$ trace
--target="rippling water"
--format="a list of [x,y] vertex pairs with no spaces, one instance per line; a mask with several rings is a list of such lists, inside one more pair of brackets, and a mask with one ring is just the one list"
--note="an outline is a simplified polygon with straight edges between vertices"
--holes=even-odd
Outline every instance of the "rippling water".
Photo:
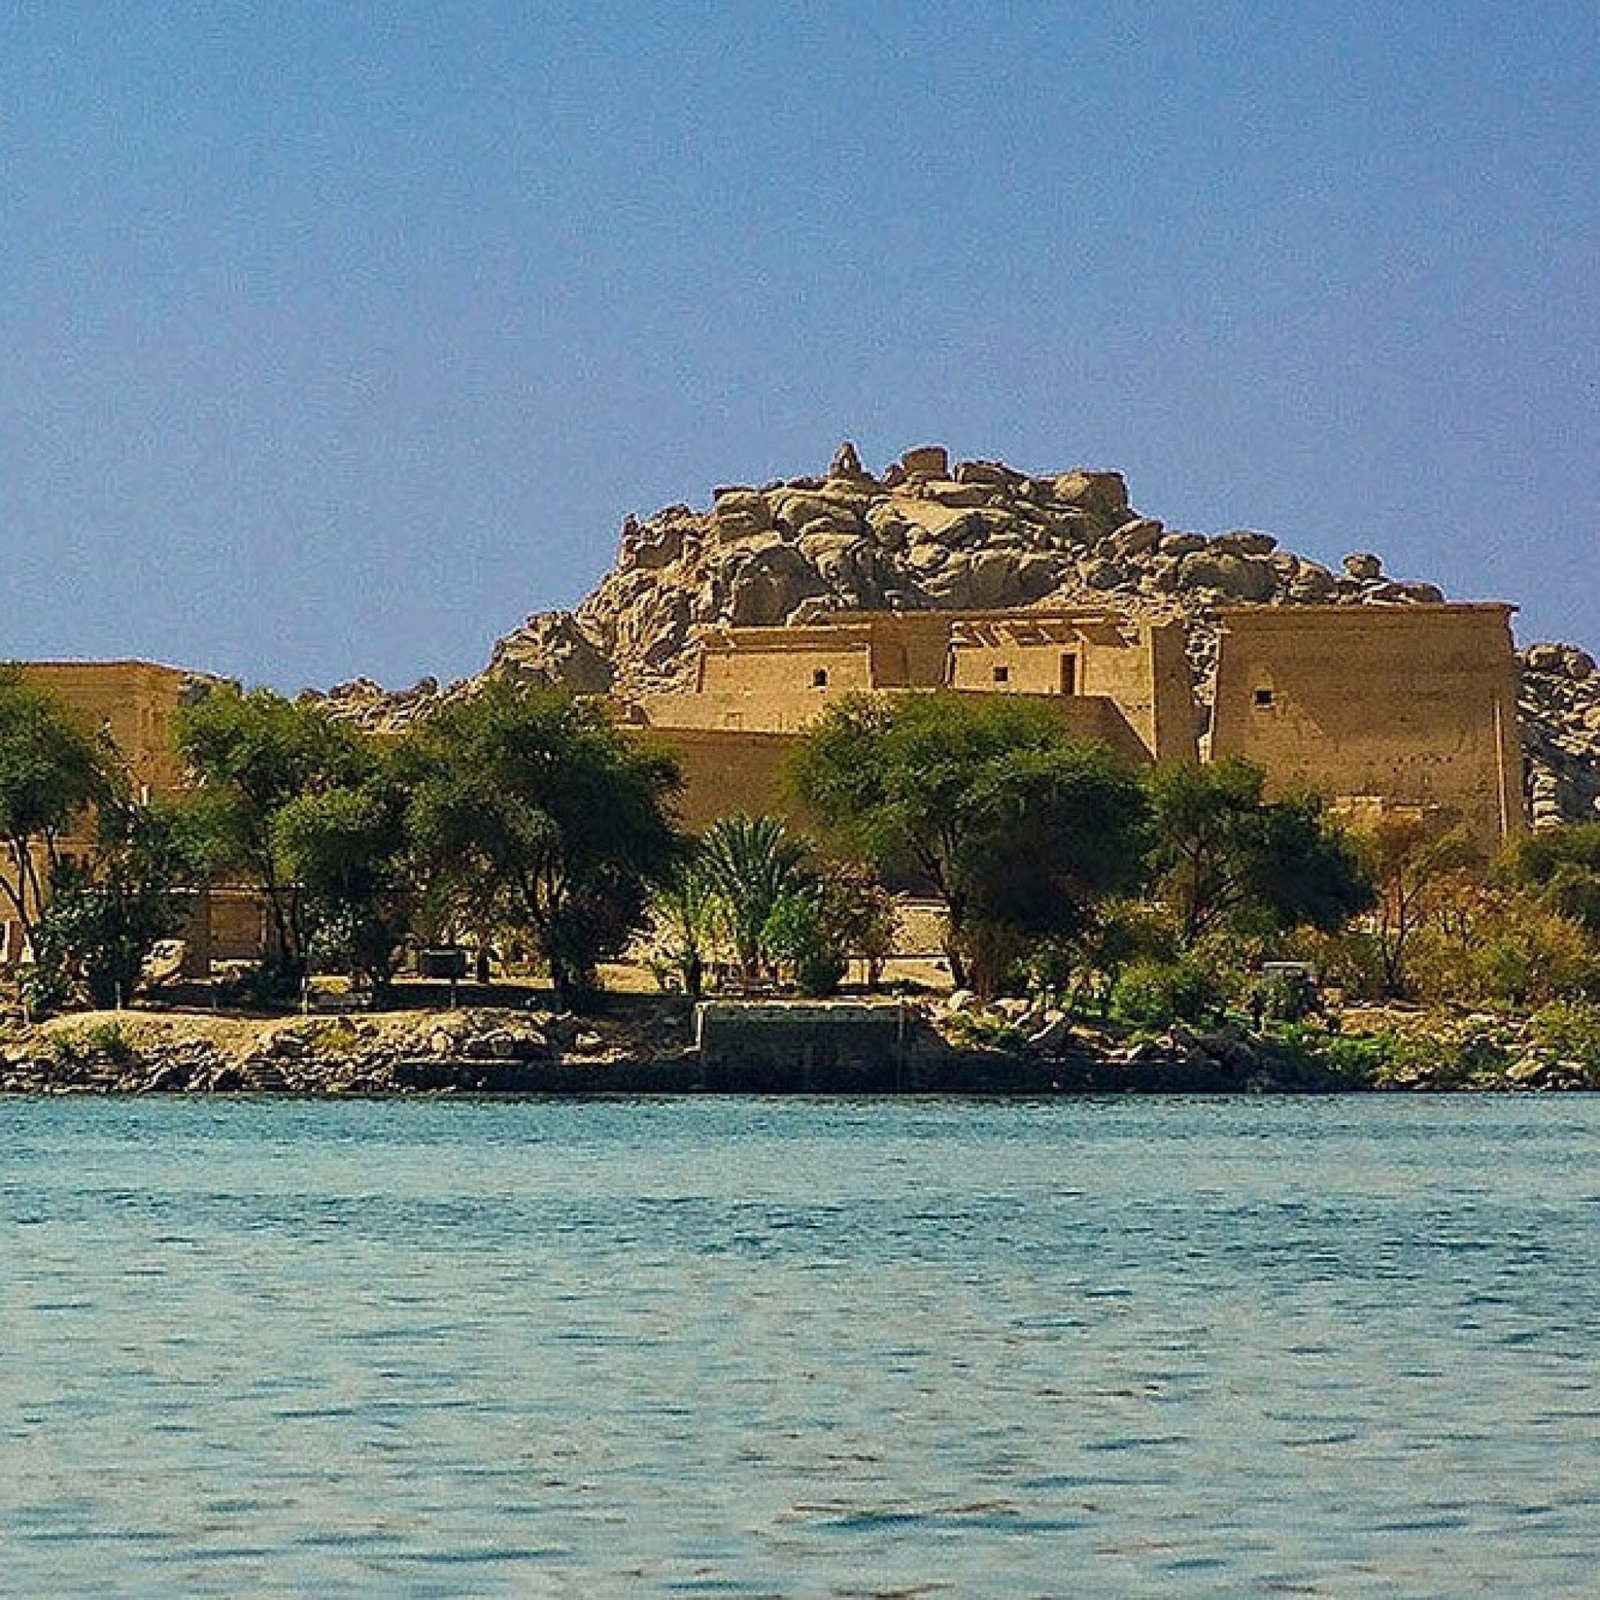
[[1592,1595],[1600,1591],[1600,1098],[1347,1100],[402,1102],[0,1101],[0,1594],[23,1595]]

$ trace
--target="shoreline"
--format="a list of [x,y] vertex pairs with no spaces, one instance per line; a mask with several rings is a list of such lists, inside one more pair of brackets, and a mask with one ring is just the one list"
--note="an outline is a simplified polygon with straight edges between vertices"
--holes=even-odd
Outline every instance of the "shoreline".
[[[0,1096],[262,1095],[304,1099],[484,1095],[590,1098],[638,1095],[956,1095],[1029,1098],[1056,1095],[1475,1093],[1585,1092],[1600,1088],[1600,1075],[1579,1062],[1537,1053],[1518,1039],[1516,1019],[1422,1015],[1363,1032],[1284,1029],[1253,1033],[1235,1024],[1139,1031],[1073,1021],[1053,1023],[1031,1038],[978,1042],[935,1008],[897,1002],[715,1003],[697,1018],[687,1003],[669,998],[629,997],[590,1017],[506,1008],[251,1017],[139,1010],[82,1014],[10,1031],[0,1048]],[[726,1027],[714,1035],[707,1014],[715,1012]]]

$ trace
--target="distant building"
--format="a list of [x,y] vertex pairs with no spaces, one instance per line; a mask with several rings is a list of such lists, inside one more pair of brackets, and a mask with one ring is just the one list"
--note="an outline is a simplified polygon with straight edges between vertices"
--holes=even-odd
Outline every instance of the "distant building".
[[1413,605],[1237,608],[1224,614],[1219,647],[1209,752],[1212,759],[1240,756],[1265,768],[1273,793],[1306,786],[1354,815],[1397,809],[1464,825],[1486,852],[1526,831],[1522,752],[1516,712],[1518,672],[1510,626],[1513,608],[1502,604],[1417,604]]
[[1032,609],[988,612],[839,613],[804,626],[713,628],[702,637],[692,691],[640,697],[631,710],[675,752],[685,770],[685,818],[695,826],[733,810],[782,809],[781,769],[792,740],[830,705],[849,695],[940,689],[961,693],[1022,695],[1048,704],[1073,734],[1101,739],[1135,762],[1195,759],[1197,718],[1180,625],[1131,621],[1100,610]]
[[[1039,607],[1006,611],[837,613],[803,626],[712,627],[701,641],[692,689],[640,698],[618,708],[624,721],[649,732],[677,755],[685,775],[684,820],[695,828],[732,811],[785,811],[782,768],[798,734],[843,696],[931,691],[1022,695],[1049,705],[1073,734],[1101,739],[1135,763],[1196,760],[1198,721],[1181,624],[1132,621],[1108,610]],[[1243,757],[1265,768],[1273,794],[1309,786],[1355,818],[1396,811],[1465,825],[1485,852],[1526,831],[1511,606],[1410,604],[1406,605],[1239,607],[1223,613],[1207,758]],[[60,697],[90,730],[104,729],[120,752],[136,795],[175,793],[185,781],[172,741],[175,712],[206,680],[194,673],[146,661],[27,663],[26,677]],[[248,889],[220,888],[200,894],[188,939],[197,971],[213,958],[248,958],[266,946],[260,899]],[[0,959],[21,955],[15,923],[0,924]],[[62,842],[69,853],[93,849],[86,832]]]

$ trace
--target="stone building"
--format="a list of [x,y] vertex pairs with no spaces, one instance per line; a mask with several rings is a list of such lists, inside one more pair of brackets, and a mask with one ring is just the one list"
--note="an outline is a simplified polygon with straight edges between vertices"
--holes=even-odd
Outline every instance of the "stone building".
[[[838,613],[804,626],[712,628],[703,636],[690,691],[638,697],[628,709],[674,751],[685,770],[685,819],[696,827],[727,811],[785,809],[780,774],[794,736],[843,695],[928,689],[1029,695],[1051,704],[1071,732],[1102,739],[1136,762],[1196,759],[1196,713],[1181,624],[1133,622],[1109,610],[1027,609],[993,612]],[[1310,786],[1352,814],[1399,808],[1466,825],[1487,854],[1525,830],[1521,746],[1516,716],[1517,670],[1507,605],[1439,605],[1239,607],[1223,611],[1208,756],[1241,756],[1265,768],[1272,793]]]
[[[124,762],[131,792],[143,799],[175,791],[182,777],[171,740],[172,717],[195,679],[189,672],[156,663],[129,660],[105,662],[56,661],[19,663],[25,681],[57,699],[86,733],[108,737]],[[83,858],[95,849],[91,819],[85,818],[56,845],[63,858]],[[21,925],[13,915],[0,917],[0,959],[13,963],[22,957]],[[42,880],[47,875],[46,863],[36,854],[35,865]],[[8,884],[16,884],[15,868],[4,867]]]
[[1518,671],[1509,621],[1514,608],[1500,604],[1424,604],[1420,605],[1236,608],[1222,614],[1210,742],[1210,758],[1243,757],[1265,768],[1273,792],[1308,786],[1348,811],[1417,810],[1465,826],[1487,853],[1526,830],[1522,752],[1516,714]]
[[1180,625],[1129,621],[1111,612],[1073,608],[986,612],[836,613],[804,626],[714,628],[702,637],[692,690],[638,697],[629,711],[676,754],[685,772],[684,816],[695,827],[731,810],[784,810],[781,769],[794,737],[831,705],[850,694],[942,689],[960,693],[1024,695],[1050,705],[1072,733],[1103,740],[1135,762],[1195,758],[1196,713]]
[[[1197,713],[1182,624],[1131,620],[1110,610],[1042,607],[995,611],[837,612],[797,626],[718,626],[702,635],[690,689],[618,701],[620,719],[670,748],[684,770],[683,819],[694,828],[733,811],[788,811],[781,774],[794,740],[821,712],[847,695],[941,689],[962,694],[1021,694],[1049,705],[1072,733],[1102,739],[1136,763],[1197,760]],[[1400,808],[1464,823],[1487,853],[1526,830],[1510,606],[1437,604],[1238,607],[1222,612],[1208,757],[1244,756],[1265,768],[1273,793],[1308,785],[1353,814]],[[27,677],[61,697],[89,728],[104,728],[122,753],[136,794],[171,794],[184,780],[172,743],[173,715],[203,679],[180,669],[138,661],[28,663]],[[260,900],[248,890],[221,888],[199,896],[188,940],[197,971],[213,958],[249,958],[265,946]],[[17,957],[16,930],[5,927],[4,955]],[[86,837],[64,842],[69,850],[89,849]]]
[[68,661],[20,663],[26,681],[58,698],[87,730],[108,734],[125,763],[134,792],[145,797],[176,792],[183,775],[172,742],[174,713],[201,680],[196,673],[161,664],[136,660],[96,662]]
[[[189,670],[141,660],[59,661],[19,663],[27,681],[55,696],[86,731],[109,737],[125,769],[131,792],[142,800],[175,794],[184,787],[185,774],[174,745],[174,721],[178,708],[216,679]],[[252,959],[263,946],[264,924],[259,897],[246,888],[222,887],[198,891],[185,935],[191,971],[204,972],[211,958]],[[94,851],[93,819],[85,817],[71,834],[57,842],[65,857],[84,857]],[[12,916],[0,918],[0,960],[13,963],[23,958],[20,927]]]

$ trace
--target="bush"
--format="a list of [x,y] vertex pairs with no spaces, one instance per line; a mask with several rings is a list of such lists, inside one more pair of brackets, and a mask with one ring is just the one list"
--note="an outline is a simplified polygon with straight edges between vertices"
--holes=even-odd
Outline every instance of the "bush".
[[138,1059],[137,1050],[119,1022],[107,1021],[83,1030],[63,1029],[50,1036],[48,1048],[56,1063],[64,1068],[79,1069],[100,1057],[119,1067],[128,1067]]
[[1188,958],[1167,962],[1144,957],[1131,963],[1116,981],[1112,998],[1114,1012],[1124,1021],[1138,1025],[1163,1026],[1174,1021],[1198,1022],[1219,1008],[1221,997],[1215,978],[1198,963]]
[[219,982],[213,987],[217,1003],[224,1008],[254,1011],[277,1011],[297,1005],[301,997],[303,980],[289,964],[269,958],[253,964],[234,976]]
[[846,975],[847,957],[816,892],[788,891],[778,897],[761,932],[761,942],[774,958],[791,972],[795,986],[802,995],[818,997],[835,993]]
[[1289,969],[1265,974],[1256,982],[1255,993],[1260,999],[1263,1015],[1269,1019],[1282,1022],[1301,1022],[1318,1008],[1317,986],[1303,969]]
[[85,1036],[86,1043],[91,1050],[102,1055],[117,1066],[129,1066],[137,1057],[137,1052],[133,1043],[119,1022],[107,1021],[90,1027]]
[[1530,1033],[1535,1044],[1559,1060],[1571,1062],[1581,1068],[1591,1082],[1600,1081],[1600,1006],[1590,1000],[1557,1000],[1541,1008],[1530,1020]]

